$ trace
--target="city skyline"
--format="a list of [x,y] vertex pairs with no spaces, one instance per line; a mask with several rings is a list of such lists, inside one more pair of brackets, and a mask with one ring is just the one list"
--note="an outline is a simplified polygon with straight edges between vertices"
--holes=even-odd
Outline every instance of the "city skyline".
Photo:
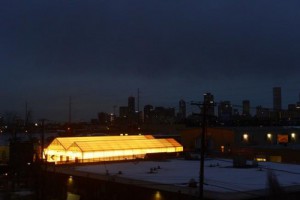
[[[270,105],[266,106],[261,104],[254,105],[249,99],[244,99],[240,102],[235,103],[230,100],[226,100],[222,99],[214,100],[214,94],[210,93],[203,93],[203,98],[196,101],[187,101],[183,98],[178,100],[176,105],[156,105],[149,103],[142,104],[139,109],[135,101],[138,101],[134,95],[131,95],[124,99],[124,102],[120,106],[114,105],[112,109],[108,111],[102,110],[95,111],[92,115],[85,119],[78,119],[77,115],[73,121],[71,120],[74,119],[74,110],[72,99],[71,97],[68,98],[68,102],[67,106],[64,110],[64,116],[62,118],[52,119],[47,118],[47,120],[54,122],[71,122],[89,121],[93,119],[97,118],[98,113],[114,114],[119,117],[121,112],[123,113],[126,112],[125,116],[126,115],[133,114],[133,112],[138,112],[138,110],[143,113],[145,108],[151,106],[152,109],[159,108],[174,108],[175,113],[174,117],[182,112],[186,113],[183,116],[187,117],[195,112],[199,112],[199,108],[194,106],[194,102],[205,102],[207,95],[212,96],[212,102],[214,102],[214,108],[211,108],[210,115],[213,115],[218,116],[219,105],[226,104],[231,105],[232,111],[236,110],[240,115],[244,115],[244,108],[251,116],[255,116],[257,112],[257,109],[266,109],[270,111],[283,111],[289,109],[289,105],[294,105],[296,108],[300,103],[300,93],[298,101],[293,102],[289,102],[285,105],[283,104],[281,109],[274,109],[274,99],[276,95],[274,93],[274,89],[280,90],[281,93],[281,87],[273,87],[272,99],[273,101],[272,103],[270,99]],[[29,114],[32,120],[39,120],[44,118],[36,118],[36,116],[32,116],[33,111],[30,105],[29,107],[27,100],[24,105],[23,110],[20,112],[8,110],[1,113],[0,111],[0,116],[5,117],[6,114],[15,114],[22,119],[23,117],[25,121],[25,113]],[[181,108],[181,107],[184,102],[185,108]],[[280,101],[285,100],[280,96]],[[180,109],[186,109],[183,111]],[[248,105],[243,105],[246,103]]]
[[55,0],[42,2],[31,0],[26,2],[17,0],[13,2],[1,2],[0,61],[1,68],[0,105],[0,113],[13,110],[23,117],[25,110],[25,102],[28,102],[28,109],[32,110],[34,118],[46,118],[59,121],[68,121],[69,97],[72,97],[73,120],[86,120],[96,117],[98,112],[113,112],[115,106],[126,106],[128,96],[137,96],[137,88],[140,88],[140,109],[147,104],[157,106],[178,107],[178,101],[183,98],[186,102],[203,100],[203,94],[209,92],[214,95],[216,101],[227,100],[234,104],[241,105],[243,100],[250,100],[251,107],[260,106],[272,108],[272,87],[281,87],[282,108],[286,109],[288,104],[299,102],[300,82],[298,77],[300,61],[299,56],[300,14],[297,9],[300,5],[298,1],[283,2],[278,0],[254,1],[248,2],[225,1],[201,2],[197,1],[185,2],[179,0],[171,1],[144,1],[130,0],[98,1],[94,0],[82,1],[63,1]]

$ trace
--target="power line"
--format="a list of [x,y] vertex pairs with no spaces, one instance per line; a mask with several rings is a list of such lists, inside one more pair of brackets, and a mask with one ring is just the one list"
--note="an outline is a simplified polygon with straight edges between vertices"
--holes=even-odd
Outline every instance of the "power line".
[[252,196],[259,197],[263,197],[260,195],[258,195],[250,192],[244,191],[239,190],[223,186],[212,184],[205,183],[205,185],[210,186],[211,186],[224,189],[229,190],[227,191],[232,191],[245,194]]

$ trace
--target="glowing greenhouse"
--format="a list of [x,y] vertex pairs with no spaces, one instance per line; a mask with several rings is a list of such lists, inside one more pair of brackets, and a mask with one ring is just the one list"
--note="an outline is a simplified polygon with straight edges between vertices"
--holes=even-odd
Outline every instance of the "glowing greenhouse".
[[147,154],[183,152],[183,147],[176,140],[171,138],[163,139],[157,139],[150,135],[128,135],[126,136],[111,136],[67,137],[59,137],[53,140],[48,147],[44,149],[44,159],[48,162],[54,162],[55,164],[72,163],[100,162],[101,161],[114,161],[145,158]]

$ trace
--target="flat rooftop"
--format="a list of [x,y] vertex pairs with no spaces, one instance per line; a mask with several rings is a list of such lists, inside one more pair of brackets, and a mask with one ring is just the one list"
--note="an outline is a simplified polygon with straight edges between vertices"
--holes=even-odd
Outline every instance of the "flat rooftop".
[[[254,168],[233,168],[232,160],[218,159],[206,159],[205,164],[205,176],[204,195],[209,198],[220,199],[244,199],[255,198],[265,196],[268,188],[267,181],[267,176],[269,169],[273,172],[279,183],[285,190],[294,191],[300,191],[300,165],[264,162],[259,162],[259,166]],[[176,191],[180,191],[197,196],[199,191],[195,188],[188,187],[190,180],[193,179],[198,182],[199,178],[200,164],[199,160],[172,159],[163,161],[133,161],[92,165],[77,166],[73,169],[78,173],[88,173],[112,177],[116,180],[126,180],[130,183],[142,184],[137,181],[142,181],[145,187],[149,187],[161,189],[172,188]]]

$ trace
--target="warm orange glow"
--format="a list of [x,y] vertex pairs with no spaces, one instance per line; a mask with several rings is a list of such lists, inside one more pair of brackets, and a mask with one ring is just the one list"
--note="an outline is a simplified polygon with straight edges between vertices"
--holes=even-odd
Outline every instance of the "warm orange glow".
[[249,137],[250,136],[246,133],[244,134],[243,135],[243,139],[244,141],[248,141]]
[[256,158],[256,161],[261,162],[266,162],[266,158]]
[[223,144],[221,147],[221,152],[224,153],[225,149],[224,151],[225,148]]
[[161,193],[158,191],[157,190],[154,196],[154,200],[161,200],[162,198]]
[[288,135],[286,134],[279,134],[278,133],[277,138],[278,143],[288,143]]
[[272,139],[272,135],[273,134],[269,133],[268,132],[267,137],[270,141]]
[[296,134],[295,133],[291,133],[291,138],[294,139],[296,138]]
[[48,162],[53,162],[57,163],[64,162],[93,162],[109,160],[120,160],[129,159],[144,158],[146,154],[153,153],[161,153],[182,152],[184,147],[175,140],[170,138],[168,139],[156,139],[150,135],[136,135],[132,136],[111,136],[89,137],[74,137],[56,138],[45,150],[46,158]]
[[71,176],[69,176],[67,184],[69,185],[73,184],[73,177]]

